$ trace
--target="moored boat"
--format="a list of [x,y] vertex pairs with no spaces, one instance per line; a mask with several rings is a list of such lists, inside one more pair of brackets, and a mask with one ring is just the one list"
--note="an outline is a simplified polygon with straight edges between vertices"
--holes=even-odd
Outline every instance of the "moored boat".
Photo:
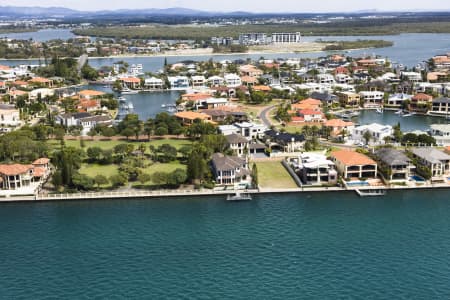
[[236,192],[234,195],[232,194],[227,195],[227,201],[248,201],[252,200],[252,196],[248,193],[244,193]]

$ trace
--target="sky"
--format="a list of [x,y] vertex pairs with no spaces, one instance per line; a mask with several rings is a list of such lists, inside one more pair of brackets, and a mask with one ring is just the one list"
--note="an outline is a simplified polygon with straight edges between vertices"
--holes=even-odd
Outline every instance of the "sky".
[[45,7],[52,6],[65,7],[80,10],[90,11],[101,10],[127,9],[158,8],[181,7],[211,11],[224,11],[277,12],[349,12],[375,9],[381,11],[444,10],[450,11],[450,0],[444,0],[364,0],[322,0],[318,1],[308,0],[228,0],[212,0],[208,1],[202,0],[129,0],[125,1],[121,0],[42,0],[38,1],[32,0],[0,0],[0,6],[40,6]]

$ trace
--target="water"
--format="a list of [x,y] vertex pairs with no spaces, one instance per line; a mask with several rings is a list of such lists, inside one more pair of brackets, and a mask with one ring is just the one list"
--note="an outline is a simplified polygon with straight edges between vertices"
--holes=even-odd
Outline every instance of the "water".
[[[125,98],[133,104],[134,108],[134,113],[138,114],[140,120],[146,121],[150,118],[154,118],[158,113],[163,112],[167,112],[166,108],[161,107],[162,104],[175,104],[177,99],[180,97],[181,93],[180,91],[156,91],[154,92],[148,92],[136,94],[122,95],[115,93],[116,97],[121,96]],[[86,86],[77,87],[77,90],[90,89],[102,91],[108,93],[113,93],[110,86],[96,85],[84,85]]]
[[383,114],[378,113],[373,110],[366,110],[361,112],[360,116],[355,120],[362,125],[374,123],[384,124],[393,126],[400,123],[401,130],[405,132],[408,131],[420,130],[423,131],[429,130],[431,124],[447,124],[448,122],[445,118],[433,116],[418,115],[414,115],[407,117],[403,117],[399,115],[395,114],[395,111],[389,111],[385,110]]
[[39,42],[46,42],[50,40],[59,39],[65,40],[76,37],[71,31],[71,29],[44,29],[33,32],[10,33],[6,33],[0,34],[1,37],[7,37],[12,39],[16,39],[27,40],[32,39]]
[[227,203],[223,197],[148,200],[7,204],[2,204],[0,211],[0,268],[0,291],[2,299],[88,299],[92,298],[213,299],[329,299],[344,298],[367,299],[448,299],[450,295],[448,284],[450,267],[450,191],[389,192],[387,196],[379,198],[360,198],[352,193],[332,193],[259,196],[247,203]]
[[[395,42],[394,46],[385,48],[349,51],[348,55],[352,56],[367,55],[375,54],[387,57],[396,62],[412,67],[438,54],[446,53],[450,51],[450,34],[425,34],[414,33],[407,34],[380,36],[364,36],[308,37],[304,37],[304,41],[314,41],[320,38],[327,40],[345,40],[368,39],[381,39]],[[201,61],[205,61],[211,59],[215,61],[243,59],[258,59],[262,56],[267,59],[288,58],[316,58],[333,52],[311,52],[309,53],[300,53],[250,54],[191,56],[187,56],[167,57],[168,63],[176,63],[184,60]],[[130,57],[126,58],[106,58],[90,59],[90,64],[96,67],[106,65],[110,66],[115,62],[122,60],[132,64],[143,64],[144,72],[155,72],[163,68],[164,62],[164,57]],[[9,61],[1,61],[0,64],[15,65],[23,63],[25,61],[17,60],[11,60]],[[27,63],[37,64],[38,60],[32,60]]]

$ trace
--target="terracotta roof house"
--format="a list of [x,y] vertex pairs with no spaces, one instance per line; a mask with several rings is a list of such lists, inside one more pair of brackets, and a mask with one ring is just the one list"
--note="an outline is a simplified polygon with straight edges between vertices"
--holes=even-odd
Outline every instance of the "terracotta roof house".
[[11,164],[4,164],[0,166],[0,182],[2,189],[9,190],[14,190],[25,186],[29,186],[33,179],[33,165]]
[[248,87],[256,85],[258,83],[258,79],[256,77],[248,76],[242,76],[241,79],[242,84]]
[[107,93],[101,92],[103,91],[89,90],[83,90],[77,93],[79,94],[80,99],[84,99],[88,100],[104,96]]
[[410,101],[409,110],[415,112],[426,112],[431,108],[432,104],[433,97],[429,95],[422,93],[418,93],[412,97]]
[[240,67],[239,68],[240,74],[243,76],[257,77],[262,75],[263,73],[263,71],[252,65],[244,65]]
[[35,77],[31,79],[28,82],[32,84],[36,84],[48,87],[50,88],[53,87],[53,80],[47,79],[48,78],[39,77]]
[[341,134],[344,129],[349,133],[355,126],[354,122],[348,121],[348,122],[341,119],[333,119],[325,121],[324,126],[329,127],[331,130],[331,135],[335,136]]
[[333,162],[334,162],[339,173],[343,178],[376,178],[377,174],[377,163],[366,155],[354,151],[344,150],[339,150],[331,153],[331,158]]
[[326,121],[325,115],[320,111],[315,110],[311,109],[304,109],[298,111],[298,116],[304,118],[305,122],[312,123],[322,123]]
[[272,89],[271,87],[264,85],[255,85],[254,87],[253,85],[253,90],[256,91],[266,92],[270,92]]
[[123,84],[123,86],[130,88],[128,89],[137,89],[140,87],[141,81],[139,78],[135,77],[125,77],[117,79]]
[[207,114],[189,111],[185,111],[183,112],[179,112],[174,114],[174,115],[177,119],[181,120],[182,123],[186,125],[191,125],[197,119],[208,122],[212,122],[211,116],[207,115]]

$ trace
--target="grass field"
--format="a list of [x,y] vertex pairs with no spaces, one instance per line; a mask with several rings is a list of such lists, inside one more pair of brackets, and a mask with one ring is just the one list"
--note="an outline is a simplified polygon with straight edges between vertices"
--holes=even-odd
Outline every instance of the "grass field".
[[[109,165],[89,164],[83,164],[79,172],[93,178],[97,175],[103,175],[108,178],[113,175],[118,175],[118,165],[113,164]],[[177,161],[169,163],[155,163],[145,168],[141,169],[144,173],[151,175],[157,172],[165,172],[170,173],[174,171],[179,168],[185,170],[187,166],[182,164]],[[141,182],[131,182],[131,186],[142,186]],[[153,185],[151,181],[144,184],[147,186]],[[101,187],[108,188],[112,186],[109,184]]]
[[296,188],[298,187],[295,182],[287,171],[280,162],[256,162],[258,172],[258,176],[259,186],[262,188]]
[[[156,147],[160,146],[163,144],[169,144],[173,146],[178,149],[184,146],[189,146],[193,143],[189,140],[177,139],[155,139],[148,142],[138,142],[122,140],[118,141],[113,140],[97,141],[90,140],[89,138],[86,138],[85,143],[85,149],[92,147],[99,147],[104,150],[113,149],[116,145],[120,144],[127,143],[133,144],[136,148],[141,144],[146,144],[146,153],[149,153],[149,145],[152,145]],[[80,140],[66,140],[65,142],[66,146],[70,146],[80,148]],[[60,146],[60,141],[52,140],[47,142],[51,148],[58,149]]]

